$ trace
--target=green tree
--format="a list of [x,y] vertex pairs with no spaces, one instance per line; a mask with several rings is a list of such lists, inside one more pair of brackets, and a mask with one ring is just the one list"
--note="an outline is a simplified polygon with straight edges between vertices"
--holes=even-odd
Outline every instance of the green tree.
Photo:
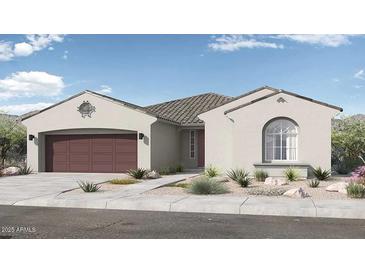
[[14,154],[24,155],[26,150],[26,129],[15,117],[4,114],[0,114],[0,157],[1,165],[4,169],[6,160],[8,160],[8,157],[11,152]]
[[351,169],[358,165],[362,162],[364,163],[365,155],[365,120],[356,119],[349,117],[344,117],[344,118],[337,120],[333,127],[332,134],[332,158],[334,163],[338,165],[347,165],[348,169]]

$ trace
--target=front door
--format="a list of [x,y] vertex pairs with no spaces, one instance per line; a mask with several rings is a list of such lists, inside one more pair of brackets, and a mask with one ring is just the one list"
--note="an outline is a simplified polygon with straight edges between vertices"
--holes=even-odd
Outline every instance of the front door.
[[198,136],[198,167],[204,167],[205,165],[205,131],[203,130],[197,130]]

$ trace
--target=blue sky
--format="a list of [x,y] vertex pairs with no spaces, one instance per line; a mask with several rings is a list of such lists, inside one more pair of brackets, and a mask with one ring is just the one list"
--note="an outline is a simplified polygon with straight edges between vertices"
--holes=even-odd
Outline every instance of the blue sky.
[[0,35],[0,109],[9,113],[18,114],[45,107],[62,99],[86,89],[102,92],[110,96],[143,106],[206,92],[215,92],[227,95],[236,96],[261,86],[268,85],[299,93],[306,96],[343,107],[345,114],[365,113],[365,37],[344,35]]

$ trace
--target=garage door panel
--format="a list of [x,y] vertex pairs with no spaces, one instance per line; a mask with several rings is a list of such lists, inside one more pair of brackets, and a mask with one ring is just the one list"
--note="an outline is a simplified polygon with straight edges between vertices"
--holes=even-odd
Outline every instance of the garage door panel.
[[73,172],[123,172],[129,169],[137,168],[137,134],[114,134],[112,135],[54,135],[46,136],[46,171]]

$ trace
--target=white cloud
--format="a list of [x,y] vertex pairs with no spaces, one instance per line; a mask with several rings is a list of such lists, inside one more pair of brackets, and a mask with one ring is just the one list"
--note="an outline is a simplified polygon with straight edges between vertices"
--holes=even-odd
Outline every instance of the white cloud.
[[11,43],[8,42],[0,41],[0,61],[7,61],[11,60],[14,56]]
[[32,71],[28,72],[17,72],[12,74],[4,79],[0,79],[0,99],[7,99],[15,97],[21,97],[44,96],[55,96],[60,95],[65,85],[63,81],[62,77],[50,74],[46,72],[36,71]]
[[70,53],[66,50],[65,49],[63,56],[61,57],[65,60],[69,59],[68,58],[68,53]]
[[354,74],[354,78],[361,79],[361,80],[365,80],[365,71],[362,69],[360,70]]
[[26,35],[27,40],[29,40],[29,42],[32,46],[34,50],[35,51],[39,51],[50,46],[53,42],[63,42],[64,37],[63,35],[49,34],[33,35],[35,34],[31,35]]
[[65,35],[45,34],[40,35],[26,35],[26,42],[16,43],[14,46],[14,42],[5,41],[0,41],[0,61],[9,61],[18,56],[28,56],[38,51],[48,48],[51,50],[51,44],[57,42],[59,43],[63,41]]
[[324,35],[308,34],[295,34],[291,35],[280,35],[272,36],[272,38],[285,39],[286,39],[301,43],[305,43],[313,45],[318,45],[328,47],[339,47],[339,46],[351,44],[350,40],[349,39],[349,35],[335,34]]
[[49,47],[48,49],[49,51],[53,51],[55,49],[53,47]]
[[54,103],[38,102],[40,103],[30,104],[26,104],[10,105],[6,105],[0,106],[0,112],[3,112],[9,114],[19,115],[27,113],[31,111],[40,110],[48,107],[52,105]]
[[353,86],[355,89],[359,89],[363,87],[362,85],[355,85]]
[[100,90],[95,91],[98,93],[100,93],[107,94],[112,92],[112,88],[110,86],[106,85],[101,85],[100,88]]
[[230,52],[239,50],[242,48],[247,48],[251,49],[256,48],[266,48],[281,49],[285,47],[280,44],[269,42],[263,41],[259,41],[253,38],[249,38],[248,36],[240,35],[223,35],[218,37],[212,37],[214,40],[214,42],[208,44],[208,47],[216,51]]
[[32,45],[28,44],[29,43],[21,42],[23,43],[19,43],[15,44],[14,49],[14,54],[17,56],[26,56],[31,55],[34,51]]
[[333,78],[332,81],[338,83],[336,82],[340,82],[341,81],[337,78]]

